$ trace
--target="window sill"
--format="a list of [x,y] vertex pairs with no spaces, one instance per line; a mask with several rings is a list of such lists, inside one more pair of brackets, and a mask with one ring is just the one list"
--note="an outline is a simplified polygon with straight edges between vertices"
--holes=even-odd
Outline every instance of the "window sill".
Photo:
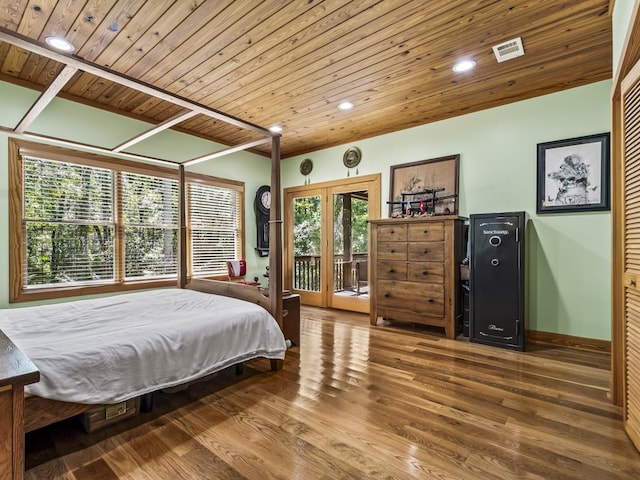
[[130,281],[123,283],[75,286],[22,290],[17,295],[10,298],[10,303],[14,303],[35,301],[94,295],[105,294],[155,288],[168,287],[177,285],[177,279],[155,279],[153,280],[146,280]]

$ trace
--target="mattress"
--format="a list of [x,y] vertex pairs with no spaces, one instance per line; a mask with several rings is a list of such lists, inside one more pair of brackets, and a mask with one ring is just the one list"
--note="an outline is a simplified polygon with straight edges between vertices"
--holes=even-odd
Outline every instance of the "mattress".
[[54,400],[93,404],[115,403],[163,388],[171,387],[191,381],[237,363],[259,357],[283,360],[286,350],[285,339],[275,319],[262,307],[242,300],[184,289],[163,289],[57,304],[0,310],[0,327],[40,370],[41,382],[24,387],[27,393]]

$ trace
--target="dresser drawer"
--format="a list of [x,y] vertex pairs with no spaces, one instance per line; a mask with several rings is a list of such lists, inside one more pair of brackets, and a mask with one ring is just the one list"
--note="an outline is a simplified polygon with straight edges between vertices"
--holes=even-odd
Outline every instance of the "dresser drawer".
[[415,224],[408,224],[408,238],[412,241],[444,241],[444,226],[443,222],[434,221],[434,222]]
[[407,242],[378,242],[377,260],[388,260],[407,261]]
[[378,225],[377,230],[377,235],[378,241],[389,242],[407,242],[407,224],[401,224],[399,225]]
[[414,261],[423,261],[444,262],[444,242],[415,242],[413,243],[408,243],[408,258]]
[[411,282],[407,282],[387,280],[380,280],[376,288],[376,300],[378,308],[382,310],[387,309],[405,310],[417,314],[421,314],[433,316],[444,316],[444,287],[440,284],[418,284]]
[[377,264],[377,274],[379,279],[384,280],[407,280],[407,262],[379,261]]
[[429,283],[437,283],[441,284],[444,283],[444,264],[439,262],[428,262],[416,263],[412,262],[408,264],[407,279],[409,281]]

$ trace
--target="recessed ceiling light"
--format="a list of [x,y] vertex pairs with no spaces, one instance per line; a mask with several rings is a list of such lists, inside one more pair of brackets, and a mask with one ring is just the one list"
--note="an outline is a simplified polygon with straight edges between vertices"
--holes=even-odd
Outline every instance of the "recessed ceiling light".
[[74,51],[75,47],[67,40],[61,37],[50,36],[45,38],[45,42],[51,47],[64,52],[70,53]]
[[476,62],[473,60],[468,59],[457,62],[453,67],[453,71],[457,73],[459,73],[467,71],[472,69],[476,66]]
[[273,133],[282,133],[283,131],[283,127],[279,125],[274,125],[268,128]]
[[344,101],[340,103],[339,102],[338,107],[339,109],[344,111],[352,109],[354,106],[355,105],[351,102],[348,101]]

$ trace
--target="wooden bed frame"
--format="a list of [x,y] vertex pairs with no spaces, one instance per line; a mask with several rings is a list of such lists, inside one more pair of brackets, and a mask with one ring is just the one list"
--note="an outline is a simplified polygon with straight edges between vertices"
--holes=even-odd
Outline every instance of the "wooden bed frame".
[[[283,326],[282,283],[282,233],[280,179],[280,157],[279,136],[274,136],[272,143],[272,158],[271,181],[272,201],[269,234],[269,270],[270,278],[268,296],[263,295],[259,288],[229,282],[203,279],[187,279],[187,264],[186,247],[187,243],[185,206],[186,202],[186,186],[184,165],[179,165],[179,180],[180,184],[179,205],[180,214],[179,221],[179,252],[178,287],[236,298],[257,304],[268,310],[276,320],[282,330]],[[85,412],[96,407],[97,405],[57,401],[26,394],[24,404],[24,431],[28,432]],[[271,370],[277,370],[283,367],[283,360],[271,360]]]
[[[33,395],[25,394],[24,407],[24,431],[29,432],[85,412],[100,405],[66,402],[47,399]],[[193,279],[187,284],[186,288],[201,292],[214,294],[241,299],[261,306],[270,312],[271,306],[270,298],[263,295],[258,287],[249,286],[221,281],[201,279]],[[283,365],[283,360],[270,359],[271,369],[275,371],[281,369]],[[242,365],[238,364],[236,368]],[[148,400],[151,394],[147,396]]]

